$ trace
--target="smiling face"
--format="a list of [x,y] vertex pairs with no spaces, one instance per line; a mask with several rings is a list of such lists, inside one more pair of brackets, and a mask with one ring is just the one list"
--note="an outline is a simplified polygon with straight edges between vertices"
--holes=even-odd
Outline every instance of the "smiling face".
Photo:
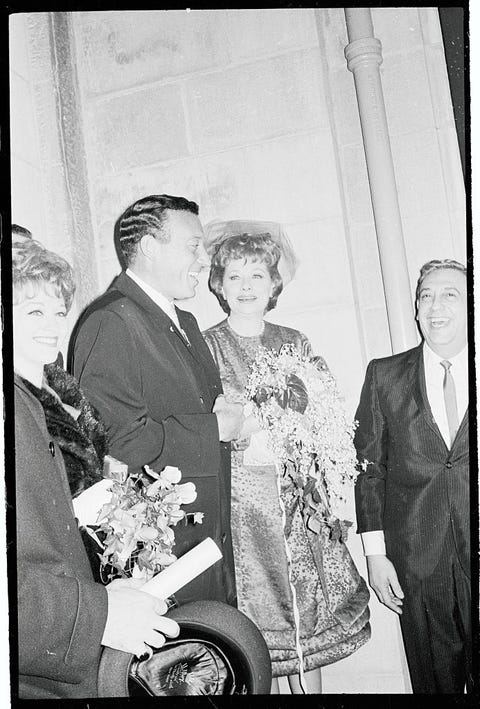
[[205,251],[203,243],[203,228],[197,215],[187,211],[168,210],[168,215],[165,226],[169,234],[169,241],[163,242],[158,239],[155,240],[154,269],[155,283],[151,284],[169,299],[181,300],[193,297],[198,283],[198,273],[209,264],[209,259]]
[[45,282],[44,286],[35,284],[32,289],[28,287],[15,293],[17,302],[13,307],[13,325],[14,367],[17,372],[34,383],[42,373],[44,365],[55,361],[66,327],[66,309],[64,299],[57,296],[53,287]]
[[255,315],[263,317],[272,294],[274,285],[267,266],[261,261],[254,261],[250,259],[236,259],[231,261],[226,265],[222,284],[222,293],[233,315],[248,316]]
[[427,343],[436,354],[445,358],[452,357],[461,352],[466,345],[467,339],[467,301],[466,276],[460,271],[449,268],[444,268],[433,271],[426,276],[421,286],[417,303],[418,314],[417,318],[423,335]]

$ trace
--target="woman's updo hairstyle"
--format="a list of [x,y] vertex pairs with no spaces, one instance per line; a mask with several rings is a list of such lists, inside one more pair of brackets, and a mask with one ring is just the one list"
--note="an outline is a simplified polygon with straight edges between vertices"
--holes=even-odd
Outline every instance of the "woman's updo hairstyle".
[[209,288],[215,295],[224,312],[230,315],[230,308],[222,293],[223,280],[226,267],[232,260],[249,260],[263,263],[267,268],[273,283],[273,292],[265,310],[269,311],[275,307],[279,296],[283,289],[283,281],[278,269],[281,252],[279,247],[269,233],[257,234],[242,233],[228,237],[218,243],[211,257],[211,264],[209,282]]
[[40,242],[30,238],[22,241],[12,240],[12,263],[13,303],[17,304],[26,298],[33,298],[40,288],[46,288],[53,291],[56,296],[63,299],[67,313],[70,309],[76,288],[72,269],[68,262],[57,254],[46,249]]

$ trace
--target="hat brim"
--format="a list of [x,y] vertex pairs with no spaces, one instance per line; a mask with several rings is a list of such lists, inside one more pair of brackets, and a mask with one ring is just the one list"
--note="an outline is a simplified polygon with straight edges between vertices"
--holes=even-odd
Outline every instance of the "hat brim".
[[[236,668],[246,693],[251,694],[269,694],[271,686],[271,661],[269,652],[264,639],[256,625],[238,609],[217,601],[195,601],[173,609],[168,612],[168,617],[177,621],[180,626],[180,638],[195,638],[202,637],[218,644]],[[128,677],[134,655],[105,647],[100,658],[98,677],[98,697],[129,697]]]

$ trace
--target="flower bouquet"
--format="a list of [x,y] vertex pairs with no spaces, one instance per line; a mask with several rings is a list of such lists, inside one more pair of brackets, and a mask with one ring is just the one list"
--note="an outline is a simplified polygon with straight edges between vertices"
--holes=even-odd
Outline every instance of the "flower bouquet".
[[255,413],[262,428],[268,432],[269,446],[278,460],[281,471],[293,481],[304,519],[308,528],[317,533],[322,532],[335,539],[345,539],[351,522],[339,519],[338,512],[346,501],[347,490],[352,487],[357,475],[355,449],[352,441],[357,422],[347,420],[343,399],[340,395],[335,380],[321,357],[303,357],[292,344],[284,344],[278,353],[273,350],[261,349],[252,365],[246,388],[247,398],[256,404]]
[[101,544],[104,550],[100,557],[100,569],[104,584],[117,577],[141,578],[147,581],[160,571],[174,562],[177,558],[172,552],[175,539],[173,527],[183,520],[187,523],[189,517],[193,518],[193,523],[203,523],[203,512],[186,513],[179,505],[192,503],[197,497],[195,486],[192,482],[180,484],[181,474],[178,468],[167,466],[159,474],[144,465],[144,473],[127,476],[125,480],[115,480],[111,487],[111,500],[102,506],[98,516],[96,534],[103,540]]

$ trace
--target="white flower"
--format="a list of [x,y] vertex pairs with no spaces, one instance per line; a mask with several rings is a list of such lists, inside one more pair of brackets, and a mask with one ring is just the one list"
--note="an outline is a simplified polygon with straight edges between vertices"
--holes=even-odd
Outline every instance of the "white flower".
[[150,541],[156,539],[159,535],[159,530],[151,527],[143,525],[137,533],[137,538],[141,541]]
[[175,555],[163,552],[164,553],[160,552],[156,557],[159,564],[163,567],[170,565],[178,559]]
[[171,552],[176,540],[173,527],[188,516],[193,517],[194,523],[202,523],[203,512],[187,513],[179,506],[195,501],[197,495],[195,486],[192,482],[178,484],[181,479],[181,471],[176,467],[168,466],[159,473],[145,466],[146,474],[132,475],[121,481],[114,481],[112,485],[112,497],[110,502],[103,506],[99,531],[105,534],[103,545],[104,549],[101,559],[102,569],[110,579],[115,570],[123,576],[130,576],[147,579],[177,559]]
[[177,509],[173,509],[170,513],[170,523],[175,524],[179,521],[185,517],[185,513],[183,510]]
[[118,560],[122,565],[122,569],[126,562],[130,557],[137,545],[137,541],[133,535],[124,545],[122,550],[117,553]]
[[194,483],[190,482],[176,486],[176,491],[179,496],[179,500],[180,504],[190,504],[196,499],[197,495],[196,489]]
[[132,570],[131,574],[131,578],[138,579],[144,579],[145,575],[144,571],[140,569],[137,563],[135,563]]
[[180,481],[181,477],[181,472],[178,467],[170,466],[166,466],[160,473],[160,477],[165,480],[172,484],[176,484]]

